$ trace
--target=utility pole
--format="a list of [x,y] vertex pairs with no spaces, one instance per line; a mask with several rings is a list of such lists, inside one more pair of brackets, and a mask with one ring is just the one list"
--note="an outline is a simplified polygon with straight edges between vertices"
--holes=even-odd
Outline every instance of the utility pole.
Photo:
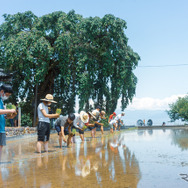
[[33,127],[35,126],[36,121],[37,107],[37,98],[38,88],[38,84],[36,84],[35,91],[35,97],[34,110],[34,114]]

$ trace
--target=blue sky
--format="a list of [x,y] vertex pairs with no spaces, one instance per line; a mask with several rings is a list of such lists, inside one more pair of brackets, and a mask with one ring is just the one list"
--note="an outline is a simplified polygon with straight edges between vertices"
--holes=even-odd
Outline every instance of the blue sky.
[[[106,14],[112,14],[119,18],[124,19],[127,23],[127,29],[125,33],[129,39],[128,44],[140,55],[141,59],[139,66],[134,72],[138,79],[136,94],[132,104],[127,108],[133,110],[141,109],[150,110],[165,110],[168,108],[168,104],[174,102],[178,96],[183,96],[188,93],[188,33],[187,35],[188,27],[188,0],[105,0],[97,0],[93,1],[79,0],[52,0],[9,0],[3,1],[1,0],[0,7],[0,25],[3,21],[2,14],[14,14],[18,12],[24,12],[30,9],[35,15],[39,16],[60,10],[66,12],[66,13],[73,9],[79,14],[83,15],[83,17],[96,16],[102,17]],[[160,67],[143,67],[145,66],[162,66]],[[187,64],[183,66],[182,64]]]

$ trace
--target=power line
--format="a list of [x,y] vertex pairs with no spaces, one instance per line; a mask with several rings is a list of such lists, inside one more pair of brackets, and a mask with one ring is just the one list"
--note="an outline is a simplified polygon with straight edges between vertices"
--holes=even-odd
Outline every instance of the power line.
[[172,64],[170,65],[154,65],[140,66],[137,67],[141,68],[152,68],[165,67],[175,67],[184,66],[188,66],[188,64]]

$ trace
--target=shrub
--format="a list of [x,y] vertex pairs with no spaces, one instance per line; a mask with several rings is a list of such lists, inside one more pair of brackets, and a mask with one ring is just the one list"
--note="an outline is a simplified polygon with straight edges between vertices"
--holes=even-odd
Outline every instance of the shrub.
[[26,126],[32,127],[32,120],[30,116],[30,114],[22,114],[21,117],[21,126],[27,127]]

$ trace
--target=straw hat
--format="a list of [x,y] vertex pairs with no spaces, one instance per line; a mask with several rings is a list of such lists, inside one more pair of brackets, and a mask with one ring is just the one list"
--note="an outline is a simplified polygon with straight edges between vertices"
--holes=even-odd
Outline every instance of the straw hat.
[[87,113],[83,111],[80,112],[80,117],[83,123],[88,123],[89,119],[89,117]]
[[44,99],[41,99],[41,101],[45,101],[53,103],[57,103],[57,102],[53,100],[53,98],[54,100],[53,95],[49,94],[47,94]]
[[106,112],[105,111],[101,111],[101,115],[104,116],[105,116]]

